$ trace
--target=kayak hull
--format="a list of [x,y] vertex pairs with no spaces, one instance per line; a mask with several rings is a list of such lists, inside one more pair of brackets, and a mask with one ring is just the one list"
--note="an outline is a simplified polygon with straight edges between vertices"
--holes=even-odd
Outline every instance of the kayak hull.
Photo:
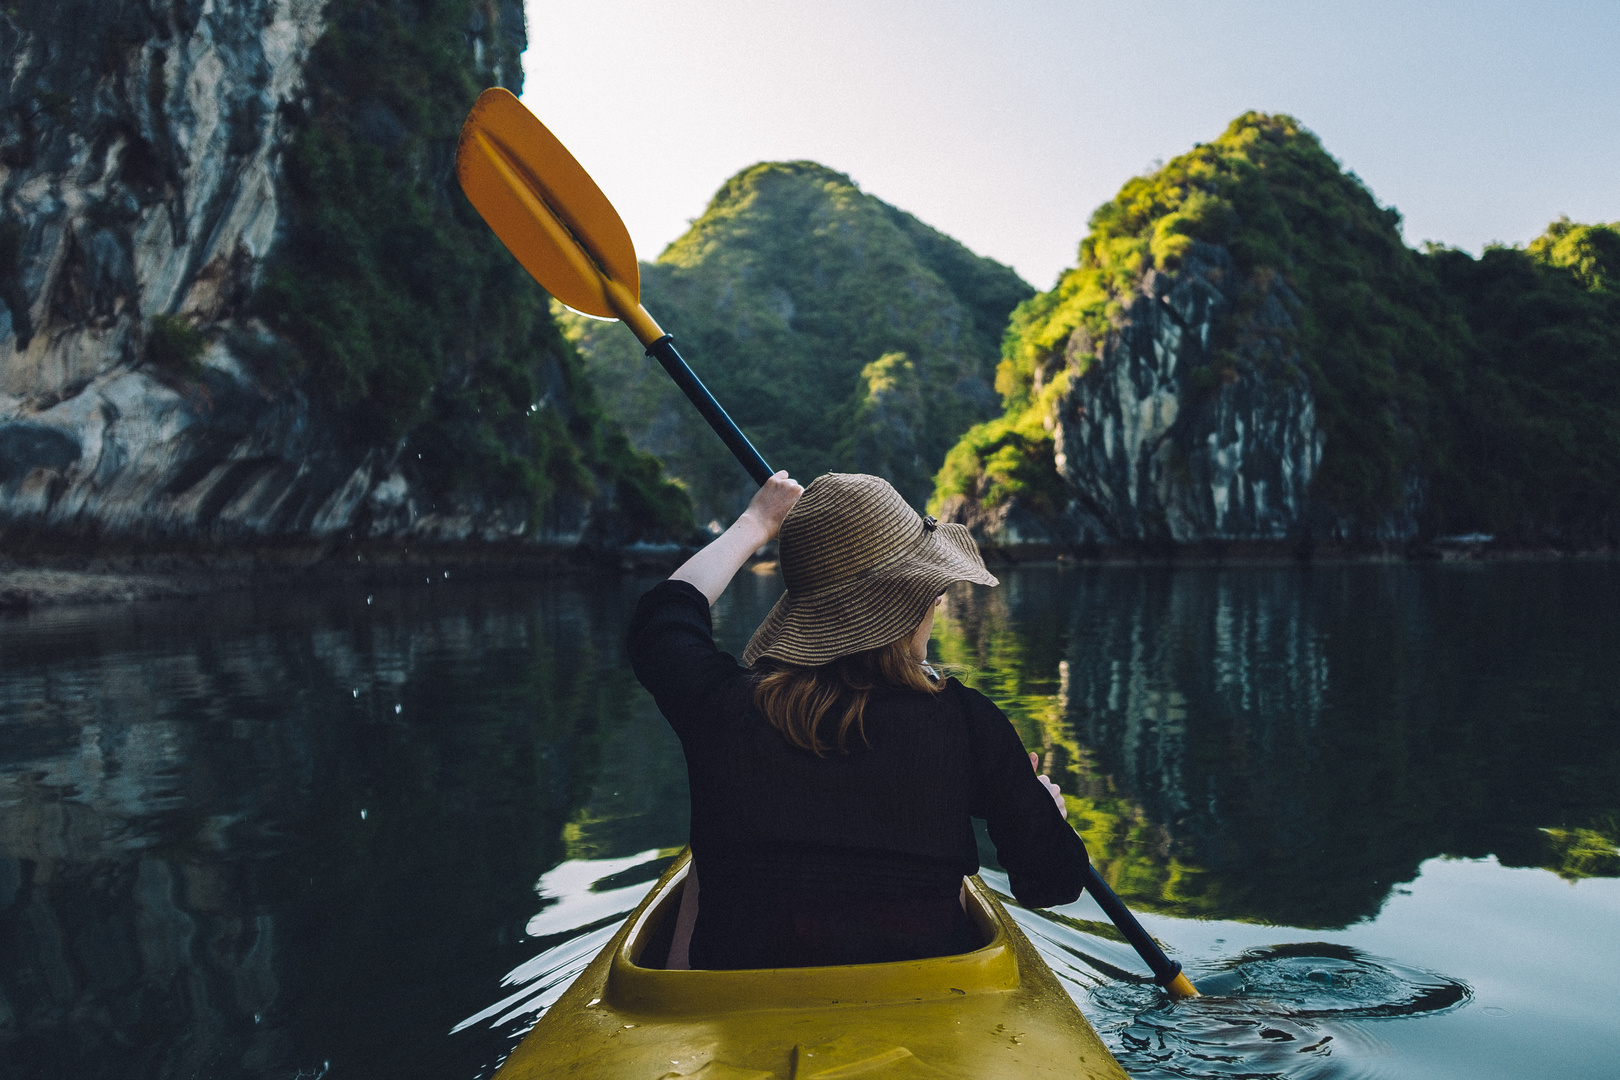
[[610,942],[521,1042],[497,1073],[496,1080],[552,1080],[565,1077],[640,1080],[1028,1080],[1039,1077],[1126,1080],[1123,1072],[1042,959],[991,893],[975,877],[967,882],[968,910],[987,944],[972,953],[897,963],[755,971],[666,971],[637,963],[675,916],[689,864],[683,852]]

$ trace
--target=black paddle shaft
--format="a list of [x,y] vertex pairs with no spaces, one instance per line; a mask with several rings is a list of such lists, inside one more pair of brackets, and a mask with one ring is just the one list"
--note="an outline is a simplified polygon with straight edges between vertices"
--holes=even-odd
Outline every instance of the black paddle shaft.
[[1113,924],[1118,928],[1138,954],[1152,969],[1156,983],[1168,988],[1182,972],[1182,965],[1166,956],[1155,941],[1142,927],[1125,905],[1102,879],[1094,867],[1089,867],[1086,888]]
[[690,368],[675,348],[672,337],[666,334],[647,347],[646,354],[656,359],[744,467],[756,483],[762,486],[775,473],[755,448]]

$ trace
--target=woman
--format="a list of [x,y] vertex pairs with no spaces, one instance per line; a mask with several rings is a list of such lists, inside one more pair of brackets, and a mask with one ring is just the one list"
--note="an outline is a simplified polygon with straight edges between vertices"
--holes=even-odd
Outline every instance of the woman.
[[[918,516],[886,481],[871,476],[826,474],[803,490],[783,472],[768,480],[733,526],[643,597],[630,624],[629,647],[633,667],[682,741],[690,777],[693,872],[678,922],[690,928],[689,966],[700,968],[763,968],[891,961],[966,952],[978,946],[962,903],[962,880],[979,869],[971,817],[983,817],[1018,901],[1030,907],[1076,900],[1089,862],[1083,843],[1066,821],[1057,787],[1034,773],[1013,726],[990,700],[953,679],[939,679],[925,662],[935,606],[953,581],[996,586],[965,527]],[[747,644],[741,664],[714,646],[708,611],[749,555],[775,537],[787,591]],[[681,965],[679,926],[670,966]]]

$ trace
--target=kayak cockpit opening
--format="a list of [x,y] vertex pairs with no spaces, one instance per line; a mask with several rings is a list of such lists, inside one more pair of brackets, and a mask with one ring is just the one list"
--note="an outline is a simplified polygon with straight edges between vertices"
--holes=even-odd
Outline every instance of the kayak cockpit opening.
[[[631,958],[638,967],[655,970],[666,970],[675,936],[679,913],[691,875],[684,873],[670,885],[661,896],[655,897],[637,934],[633,936],[631,943]],[[685,969],[686,965],[682,962],[677,969]]]
[[[655,889],[641,917],[633,928],[624,951],[624,960],[638,969],[652,971],[686,971],[684,944],[688,943],[697,905],[686,903],[691,888],[697,884],[694,861],[684,852]],[[956,956],[970,956],[995,942],[1001,932],[998,918],[976,881],[964,880],[961,900],[975,932],[975,949],[965,953],[932,958],[939,961],[951,960]]]

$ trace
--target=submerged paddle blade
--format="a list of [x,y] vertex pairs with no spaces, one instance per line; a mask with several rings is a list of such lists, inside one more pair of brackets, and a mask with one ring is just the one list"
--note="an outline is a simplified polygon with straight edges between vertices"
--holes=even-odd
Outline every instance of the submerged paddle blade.
[[1181,999],[1195,998],[1201,996],[1199,992],[1191,981],[1184,973],[1178,973],[1175,977],[1165,988],[1172,998]]
[[620,286],[639,305],[639,267],[629,233],[609,200],[563,144],[510,92],[497,86],[481,93],[464,125],[457,151],[457,175],[465,194],[499,238],[542,287],[567,306],[590,316],[621,318],[620,306],[610,301],[607,281]]

